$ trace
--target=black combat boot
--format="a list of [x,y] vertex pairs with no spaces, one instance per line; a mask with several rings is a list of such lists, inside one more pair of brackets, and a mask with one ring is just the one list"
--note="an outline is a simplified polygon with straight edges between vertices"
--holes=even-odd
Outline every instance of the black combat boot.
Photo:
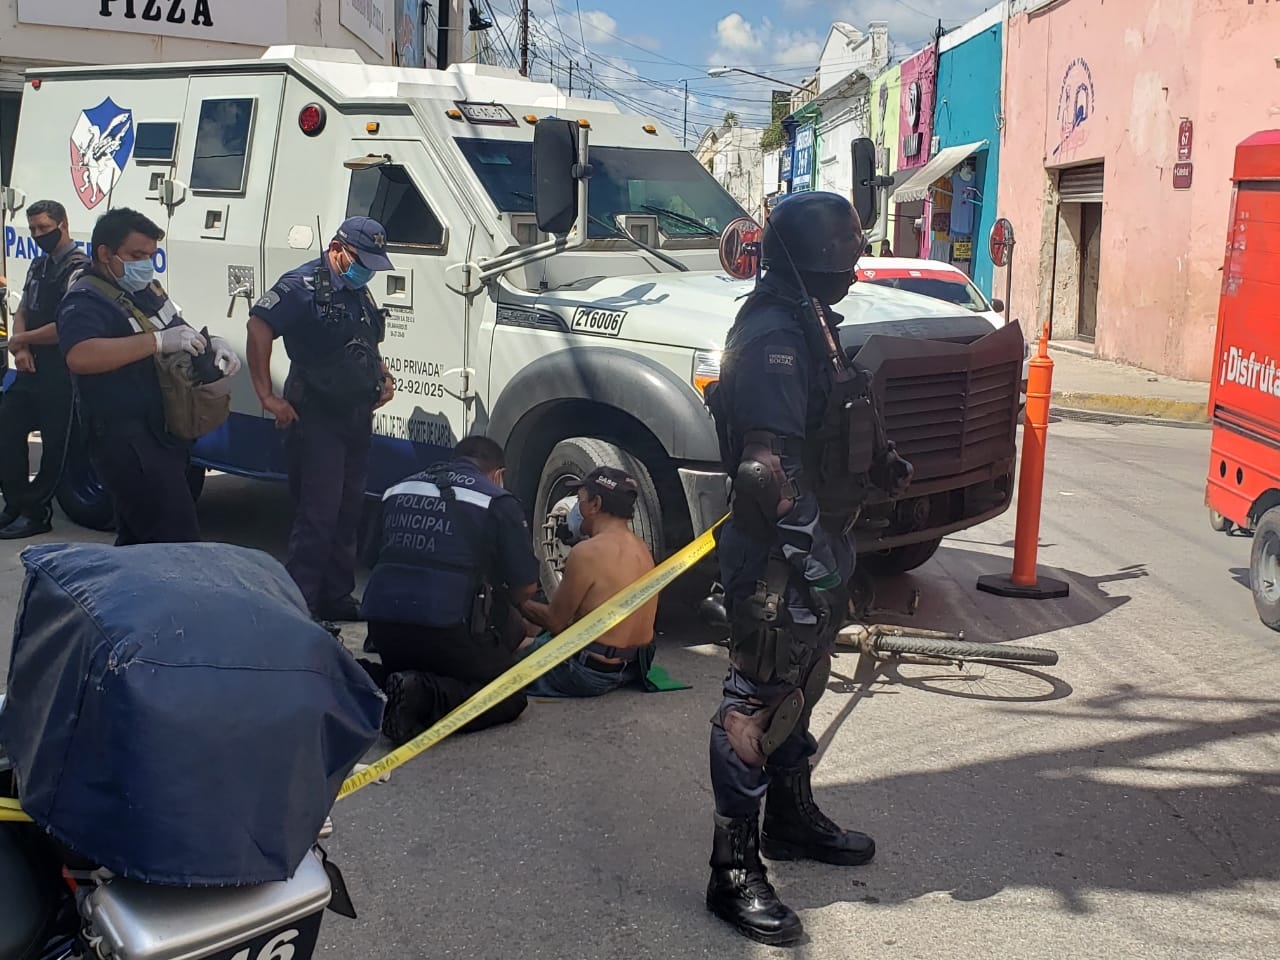
[[804,936],[800,918],[779,900],[767,877],[766,869],[759,856],[757,818],[731,819],[716,814],[713,851],[710,861],[712,872],[706,895],[707,908],[753,941],[775,946],[788,946],[797,943]]
[[784,771],[771,770],[763,821],[761,849],[765,857],[772,860],[809,859],[831,864],[853,866],[869,863],[875,855],[875,844],[871,837],[857,831],[845,831],[823,814],[814,801],[811,786],[811,769],[807,763],[803,767]]

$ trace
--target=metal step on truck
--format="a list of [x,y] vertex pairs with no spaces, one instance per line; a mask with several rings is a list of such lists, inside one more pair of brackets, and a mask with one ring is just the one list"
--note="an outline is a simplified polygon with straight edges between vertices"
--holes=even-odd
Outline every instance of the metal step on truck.
[[[398,386],[394,400],[376,413],[369,491],[372,500],[393,482],[440,459],[461,435],[486,433],[507,448],[509,484],[526,505],[547,584],[556,582],[563,549],[551,532],[570,499],[565,483],[604,463],[635,474],[642,492],[633,526],[660,559],[712,524],[726,511],[727,485],[703,391],[718,376],[720,349],[742,298],[754,285],[722,266],[722,238],[746,214],[698,161],[653,120],[488,65],[455,65],[443,71],[370,66],[343,50],[276,47],[254,60],[28,70],[12,177],[2,194],[4,250],[11,308],[37,248],[27,231],[23,206],[40,199],[57,199],[69,209],[75,239],[86,247],[96,216],[118,205],[140,209],[167,231],[155,258],[159,278],[190,320],[244,349],[248,308],[283,273],[320,254],[345,216],[368,215],[383,223],[396,269],[377,276],[371,289],[388,317],[384,354]],[[999,515],[1011,502],[1023,337],[1016,323],[1002,328],[956,305],[870,284],[856,284],[842,305],[844,347],[873,373],[891,437],[917,470],[903,498],[869,503],[857,524],[863,563],[882,573],[906,571],[928,560],[944,536]],[[268,480],[286,475],[284,445],[244,375],[237,378],[230,421],[194,446],[193,490],[207,469]],[[58,501],[72,521],[109,529],[112,511],[75,436]],[[277,387],[288,370],[284,350],[272,360]],[[573,176],[587,162],[590,179]]]

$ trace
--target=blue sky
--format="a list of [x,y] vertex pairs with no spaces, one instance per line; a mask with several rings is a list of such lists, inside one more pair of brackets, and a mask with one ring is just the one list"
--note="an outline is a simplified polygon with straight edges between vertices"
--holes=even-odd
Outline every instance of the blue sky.
[[[928,41],[940,18],[944,28],[953,28],[995,4],[995,0],[749,0],[725,3],[699,0],[530,0],[534,79],[554,78],[561,87],[568,87],[569,62],[574,62],[574,91],[618,100],[620,105],[653,113],[679,135],[684,117],[684,80],[688,80],[690,141],[732,108],[747,123],[761,122],[767,115],[770,84],[738,73],[717,80],[706,76],[707,67],[724,65],[742,67],[795,83],[812,73],[833,20],[842,20],[864,30],[871,20],[885,20],[899,56],[918,50]],[[519,0],[488,0],[507,39],[515,46],[516,33],[511,18]]]

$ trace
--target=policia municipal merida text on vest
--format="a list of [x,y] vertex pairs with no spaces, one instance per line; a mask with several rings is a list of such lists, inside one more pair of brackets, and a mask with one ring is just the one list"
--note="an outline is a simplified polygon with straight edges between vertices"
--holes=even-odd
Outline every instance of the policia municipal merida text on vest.
[[372,620],[382,619],[444,629],[463,626],[472,637],[500,641],[510,601],[506,585],[495,583],[498,564],[495,538],[488,522],[494,502],[514,495],[482,478],[457,473],[446,463],[395,485],[384,493],[383,543],[365,595],[363,615]]

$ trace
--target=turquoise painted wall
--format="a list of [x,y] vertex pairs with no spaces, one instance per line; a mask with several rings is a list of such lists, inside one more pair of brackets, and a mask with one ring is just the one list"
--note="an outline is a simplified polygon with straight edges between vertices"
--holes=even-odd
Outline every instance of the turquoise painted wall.
[[[989,299],[992,295],[993,266],[989,253],[988,240],[991,228],[999,213],[997,209],[1000,137],[996,122],[1001,112],[1002,24],[997,25],[940,55],[935,106],[934,133],[943,147],[988,140],[988,147],[976,154],[976,173],[982,200],[973,241],[972,277],[975,283]],[[996,295],[1003,298],[1002,289]]]

